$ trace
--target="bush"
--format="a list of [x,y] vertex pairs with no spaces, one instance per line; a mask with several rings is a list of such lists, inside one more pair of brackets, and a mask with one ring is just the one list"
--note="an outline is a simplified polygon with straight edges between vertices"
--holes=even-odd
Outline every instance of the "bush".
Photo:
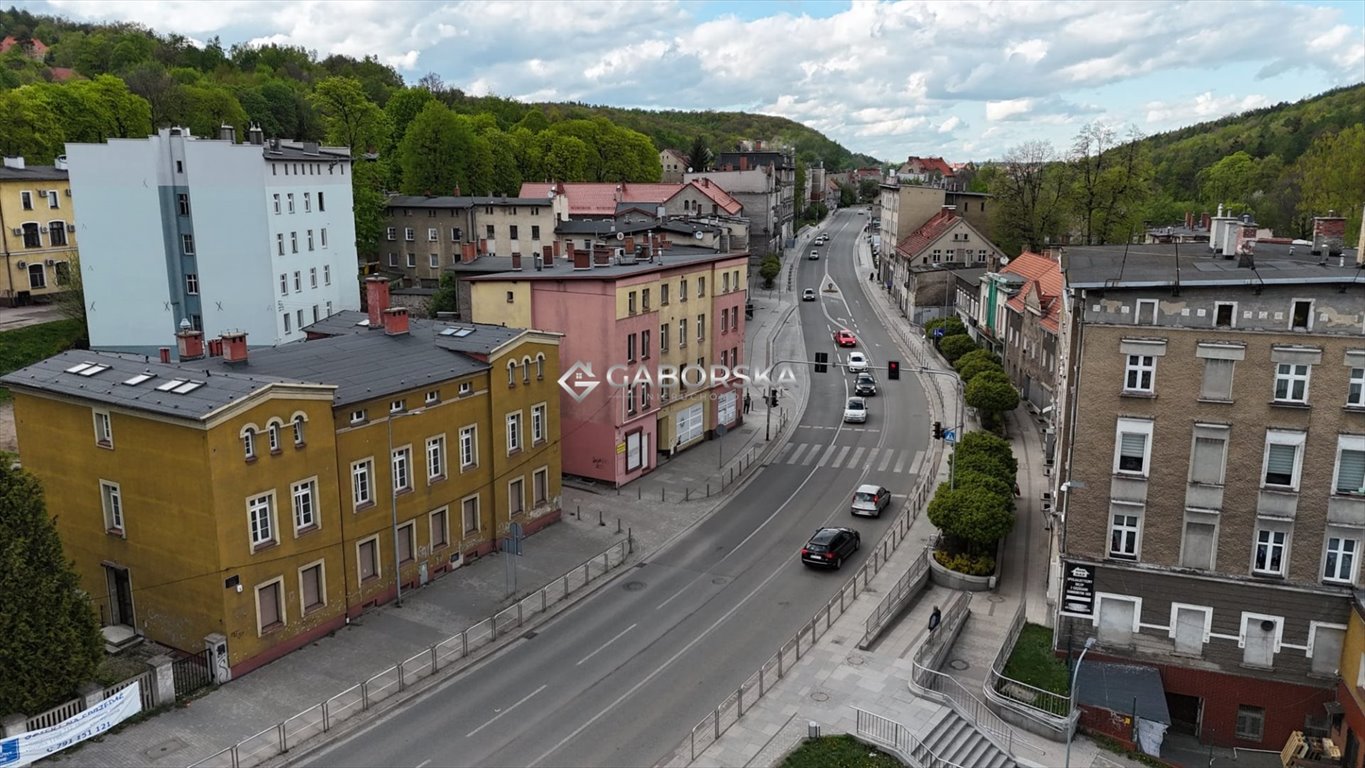
[[987,348],[981,348],[962,356],[955,364],[955,368],[960,372],[964,366],[977,361],[985,361],[1000,367],[1000,359]]
[[937,549],[933,554],[936,561],[946,569],[967,575],[976,576],[989,576],[995,573],[996,563],[994,557],[987,555],[970,555],[961,553],[953,554]]
[[1014,515],[1004,499],[984,488],[963,486],[953,489],[941,484],[927,508],[929,520],[949,538],[947,550],[956,553],[982,554],[992,551],[997,541],[1007,535],[1014,525]]
[[977,431],[968,433],[962,436],[955,450],[956,456],[964,453],[973,454],[983,454],[991,456],[1008,469],[1009,479],[1012,481],[1018,470],[1018,464],[1010,442],[998,436],[984,432]]
[[967,334],[966,328],[959,318],[954,316],[949,317],[935,318],[925,323],[924,328],[926,337],[933,338],[935,329],[942,328],[944,329],[943,339],[955,335],[962,335]]
[[941,354],[951,363],[963,356],[978,349],[976,344],[968,335],[953,335],[942,338],[939,342],[938,347]]
[[775,280],[781,271],[781,262],[776,256],[768,256],[761,262],[759,274],[763,282],[763,287],[769,289],[773,287]]
[[965,400],[966,404],[988,415],[993,422],[999,415],[1014,409],[1019,404],[1019,394],[1003,373],[998,374],[989,371],[978,374],[965,387]]
[[[997,371],[1003,374],[1004,372],[1000,365],[992,360],[975,357],[981,350],[969,353],[960,358],[955,365],[958,370],[959,376],[965,385],[970,383],[977,375],[987,372]],[[975,358],[963,364],[969,358]]]

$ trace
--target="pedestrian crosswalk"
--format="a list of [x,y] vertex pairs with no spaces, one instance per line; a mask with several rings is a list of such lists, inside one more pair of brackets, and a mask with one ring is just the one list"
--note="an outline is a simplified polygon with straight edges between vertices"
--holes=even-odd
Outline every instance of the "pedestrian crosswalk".
[[920,463],[924,455],[924,450],[910,451],[906,449],[874,448],[832,445],[825,443],[789,442],[782,449],[774,463],[811,467],[852,468],[869,468],[879,473],[892,472],[899,473],[912,472]]

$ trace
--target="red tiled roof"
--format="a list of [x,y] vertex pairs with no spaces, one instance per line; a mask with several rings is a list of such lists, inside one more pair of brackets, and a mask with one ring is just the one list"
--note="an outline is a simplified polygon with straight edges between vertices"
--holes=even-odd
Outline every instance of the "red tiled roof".
[[928,173],[937,172],[946,178],[954,176],[953,168],[941,157],[922,157],[910,156],[902,167],[903,171],[910,173]]
[[722,210],[731,215],[737,214],[743,209],[743,205],[721,187],[707,178],[702,179],[691,182],[687,185],[697,188],[699,192],[709,198]]
[[[580,182],[571,183],[525,182],[520,189],[519,198],[548,198],[552,187],[568,197],[570,216],[612,216],[617,212],[617,202],[661,205],[681,192],[687,185],[680,183],[602,183]],[[724,190],[713,183],[704,187],[693,182],[700,192],[730,214],[738,213],[743,207]]]
[[931,244],[944,234],[949,228],[962,219],[955,211],[945,209],[940,211],[923,225],[898,243],[896,247],[898,252],[907,259],[913,259]]
[[55,81],[64,82],[77,76],[75,69],[60,67],[50,67],[49,69]]
[[[32,57],[40,59],[46,55],[48,47],[38,39],[34,38],[30,40],[30,48]],[[4,53],[8,51],[18,43],[17,39],[13,36],[8,36],[0,41],[0,53]]]
[[1019,275],[1026,280],[1024,288],[1006,303],[1010,308],[1021,313],[1026,311],[1026,297],[1032,294],[1037,296],[1039,305],[1043,312],[1040,323],[1053,334],[1059,330],[1060,300],[1063,284],[1058,262],[1036,253],[1026,251],[1013,259],[1002,269],[1002,273]]

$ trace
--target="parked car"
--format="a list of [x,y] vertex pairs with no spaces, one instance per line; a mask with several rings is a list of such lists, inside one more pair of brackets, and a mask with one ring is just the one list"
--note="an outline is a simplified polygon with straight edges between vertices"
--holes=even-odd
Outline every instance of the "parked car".
[[802,298],[803,301],[815,301],[817,297],[815,289],[808,288],[803,291]]
[[834,340],[837,345],[841,347],[853,347],[857,345],[857,340],[853,333],[845,329],[834,332]]
[[855,373],[866,371],[868,367],[868,361],[865,355],[859,352],[852,352],[848,354],[847,366],[848,372]]
[[875,377],[870,372],[862,372],[857,375],[854,390],[855,394],[862,396],[872,396],[877,394],[877,386]]
[[809,260],[819,260],[819,252],[815,250],[810,250],[808,257]]
[[856,516],[866,516],[879,517],[882,511],[889,505],[891,494],[886,488],[872,484],[863,484],[858,487],[853,497],[851,507],[851,513]]
[[851,397],[847,401],[844,413],[844,423],[865,423],[867,419],[867,410],[865,400],[861,397]]
[[801,560],[806,566],[840,569],[845,559],[852,556],[860,547],[860,536],[858,532],[849,528],[839,527],[828,527],[818,529],[801,551]]

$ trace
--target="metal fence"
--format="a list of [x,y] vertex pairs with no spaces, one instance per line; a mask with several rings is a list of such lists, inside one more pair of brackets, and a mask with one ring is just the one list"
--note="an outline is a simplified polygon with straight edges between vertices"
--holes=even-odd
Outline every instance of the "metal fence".
[[185,654],[171,662],[175,690],[177,698],[190,694],[213,683],[213,675],[210,665],[208,649],[194,654]]
[[854,707],[856,715],[856,723],[854,736],[860,740],[888,751],[908,765],[924,768],[973,768],[944,760],[930,750],[905,727],[894,720]]
[[1004,671],[1026,621],[1026,601],[1021,603],[1012,621],[1010,630],[988,673],[983,692],[988,701],[1008,706],[1021,716],[1031,718],[1050,730],[1066,728],[1072,716],[1070,698],[1005,676]]
[[867,649],[889,623],[906,605],[915,592],[919,591],[928,571],[928,549],[927,546],[907,571],[877,606],[866,620],[864,635],[857,648]]
[[473,653],[490,645],[510,631],[522,627],[527,618],[543,613],[624,563],[629,553],[629,541],[623,540],[571,570],[542,588],[489,617],[385,670],[283,721],[193,764],[189,768],[248,768],[288,751],[407,689],[419,680],[450,669]]

